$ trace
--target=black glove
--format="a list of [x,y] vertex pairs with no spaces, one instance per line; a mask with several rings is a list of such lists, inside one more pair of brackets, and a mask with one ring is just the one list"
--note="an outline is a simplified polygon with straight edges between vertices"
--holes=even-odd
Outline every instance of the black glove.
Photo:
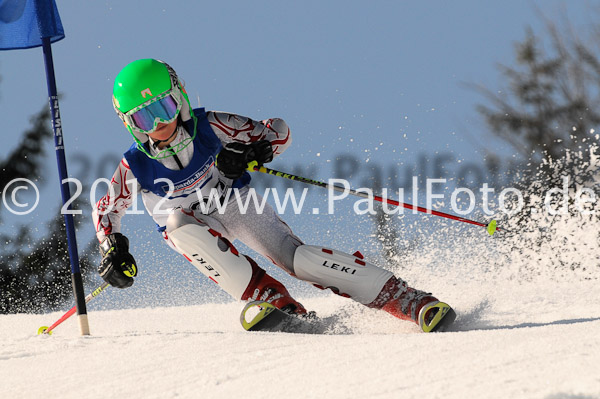
[[273,149],[271,143],[267,140],[261,140],[251,144],[255,154],[254,158],[249,160],[250,161],[256,160],[258,162],[258,166],[262,166],[263,164],[271,162],[273,159],[274,154],[273,153]]
[[252,161],[258,161],[258,167],[273,160],[273,151],[271,143],[267,140],[261,140],[250,144],[234,143],[230,143],[225,146],[217,156],[217,167],[227,178],[234,179],[241,177],[247,167],[247,164]]
[[103,280],[115,287],[120,288],[126,288],[131,286],[134,280],[133,277],[137,275],[137,266],[134,258],[129,252],[129,240],[123,235],[119,233],[115,233],[107,235],[100,245],[100,251],[103,257],[101,264],[98,271]]

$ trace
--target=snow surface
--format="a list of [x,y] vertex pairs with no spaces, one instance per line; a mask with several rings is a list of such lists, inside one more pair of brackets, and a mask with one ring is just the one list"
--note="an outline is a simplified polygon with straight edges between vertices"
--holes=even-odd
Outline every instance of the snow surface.
[[333,295],[302,299],[304,304],[326,318],[337,318],[329,334],[321,335],[270,333],[249,333],[242,330],[238,318],[243,303],[235,302],[191,306],[100,311],[90,311],[91,336],[79,337],[76,319],[72,318],[56,328],[52,336],[36,336],[38,326],[51,324],[61,316],[61,312],[42,315],[0,315],[0,398],[80,397],[129,398],[505,398],[587,399],[600,397],[600,305],[595,281],[566,282],[496,283],[479,281],[444,290],[444,299],[454,304],[459,316],[452,332],[432,334],[420,333],[416,326]]

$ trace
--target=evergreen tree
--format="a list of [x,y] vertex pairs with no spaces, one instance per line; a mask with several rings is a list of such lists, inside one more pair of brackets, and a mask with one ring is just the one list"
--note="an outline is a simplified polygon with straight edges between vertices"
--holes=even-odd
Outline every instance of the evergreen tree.
[[[70,280],[70,264],[67,249],[66,232],[62,215],[57,210],[56,215],[49,223],[46,235],[37,241],[30,235],[30,226],[18,225],[13,233],[0,233],[0,313],[33,312],[40,312],[57,309],[72,298],[72,292]],[[50,129],[50,116],[48,110],[45,108],[31,119],[32,127],[24,133],[22,141],[4,160],[0,161],[0,191],[4,191],[8,183],[17,178],[39,179],[42,172],[42,163],[44,159],[44,147],[49,145],[49,140],[53,135]],[[95,246],[93,239],[80,257],[80,267],[83,274],[92,270]]]
[[[597,200],[600,196],[600,157],[598,132],[600,119],[600,24],[591,30],[590,40],[581,39],[586,30],[572,28],[566,23],[559,25],[546,21],[544,37],[535,34],[529,29],[524,40],[516,44],[515,67],[500,66],[506,82],[505,88],[495,91],[479,88],[491,104],[477,107],[493,133],[512,145],[529,163],[513,186],[522,192],[524,206],[521,211],[501,223],[508,230],[501,235],[512,242],[511,252],[524,257],[519,273],[520,278],[537,274],[536,264],[543,262],[560,275],[576,273],[586,279],[598,278],[600,267],[597,255],[597,246],[590,251],[587,244],[578,245],[576,237],[584,233],[600,245],[600,235],[596,228],[600,214]],[[596,199],[582,212],[576,196],[584,189],[591,190]],[[558,195],[548,196],[551,189],[559,189]],[[563,190],[564,179],[568,179],[567,190]],[[545,207],[548,197],[552,212]],[[558,208],[567,209],[564,213],[556,212]]]
[[600,34],[588,44],[578,37],[573,29],[560,29],[549,21],[546,25],[549,49],[543,47],[544,40],[529,29],[524,40],[516,45],[516,67],[501,66],[502,75],[507,80],[506,88],[496,91],[479,88],[492,104],[478,106],[478,110],[484,117],[492,132],[510,144],[517,152],[530,161],[530,167],[527,175],[530,179],[536,173],[535,179],[545,178],[545,184],[560,185],[560,177],[564,175],[577,175],[581,182],[590,180],[597,171],[591,171],[585,176],[581,175],[587,172],[585,166],[597,153],[597,148],[590,151],[590,143],[597,140],[596,131],[600,122],[600,48],[597,44]]

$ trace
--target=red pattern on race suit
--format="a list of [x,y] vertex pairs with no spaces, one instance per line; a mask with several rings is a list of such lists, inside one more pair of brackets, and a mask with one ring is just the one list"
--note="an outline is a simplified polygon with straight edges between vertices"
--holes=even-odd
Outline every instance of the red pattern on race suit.
[[111,180],[109,190],[96,204],[92,215],[98,238],[101,242],[106,235],[120,231],[120,221],[122,217],[133,202],[132,193],[139,193],[140,187],[132,173],[126,160],[123,158],[120,163]]
[[[207,111],[207,118],[214,132],[224,145],[231,142],[250,143],[265,139],[270,141],[273,147],[274,158],[284,152],[292,142],[290,129],[284,120],[277,118],[272,118],[259,122],[243,116],[223,112]],[[137,199],[133,197],[133,193],[139,193],[141,189],[127,163],[123,158],[111,180],[110,187],[106,195],[101,198],[96,204],[92,214],[94,224],[96,228],[97,237],[101,242],[107,234],[120,232],[121,219],[128,209]],[[190,145],[182,151],[193,151]],[[164,164],[164,160],[159,162]]]
[[248,143],[254,142],[265,139],[270,141],[273,147],[274,155],[280,155],[291,143],[291,133],[289,127],[282,119],[276,118],[269,119],[258,122],[246,117],[220,112],[208,111],[207,115],[210,125],[223,143],[235,142]]

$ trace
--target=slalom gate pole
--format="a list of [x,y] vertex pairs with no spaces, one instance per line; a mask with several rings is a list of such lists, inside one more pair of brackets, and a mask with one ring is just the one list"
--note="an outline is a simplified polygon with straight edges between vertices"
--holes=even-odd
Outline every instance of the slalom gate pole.
[[[48,37],[42,37],[42,43],[46,72],[50,111],[54,135],[55,147],[61,190],[62,201],[64,205],[70,200],[71,196],[69,186],[65,181],[68,176],[65,155],[62,128],[57,91],[51,47],[51,39]],[[69,206],[67,212],[63,215],[67,234],[68,252],[70,261],[72,286],[76,302],[76,307],[81,335],[88,335],[90,334],[82,280],[80,269],[73,215],[69,212],[71,208]]]
[[[38,329],[38,334],[46,334],[51,335],[53,329],[72,316],[76,311],[76,306],[74,306],[68,311],[60,318],[53,324],[49,327],[43,326]],[[93,291],[85,297],[85,303],[87,303],[102,292],[106,288],[110,285],[106,282],[105,282]]]
[[467,219],[462,217],[417,206],[408,203],[404,203],[391,199],[375,195],[371,196],[364,192],[358,191],[348,188],[338,186],[320,181],[314,180],[299,176],[279,171],[262,166],[258,167],[256,161],[252,161],[248,165],[247,171],[256,171],[267,174],[320,187],[334,190],[340,192],[354,195],[363,198],[371,199],[371,197],[376,201],[408,209],[441,217],[486,228],[487,232],[491,235],[500,230],[497,226],[497,221],[492,219],[488,224]]

